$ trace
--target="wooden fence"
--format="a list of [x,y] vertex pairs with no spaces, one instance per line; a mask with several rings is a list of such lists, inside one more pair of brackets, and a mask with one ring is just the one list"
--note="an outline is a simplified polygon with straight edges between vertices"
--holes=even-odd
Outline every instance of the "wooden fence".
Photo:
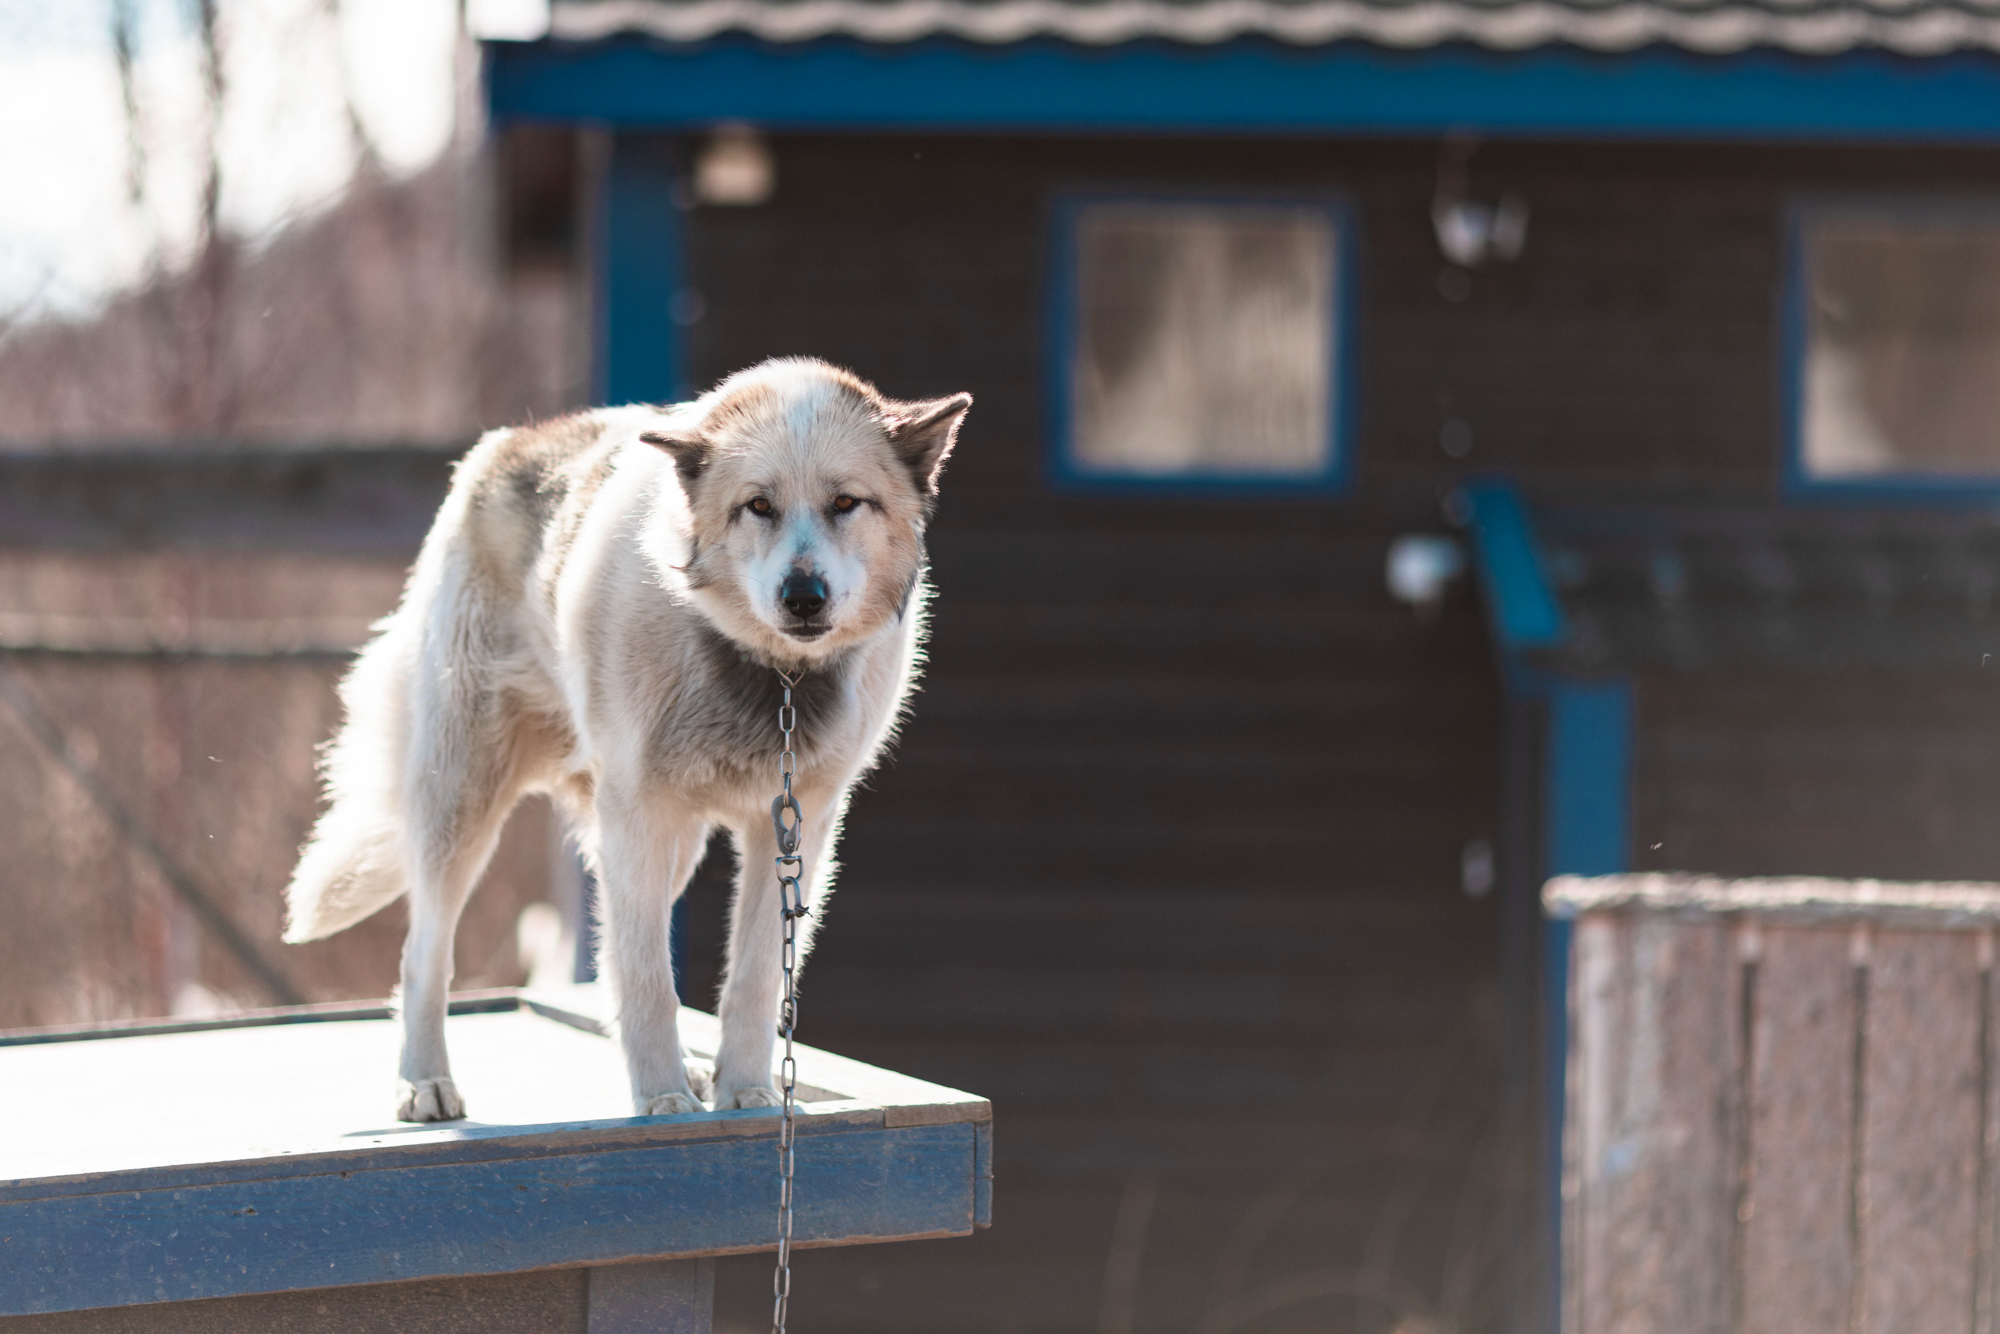
[[1565,1334],[1884,1333],[2000,1330],[1995,1166],[2000,1130],[1994,1070],[1994,931],[2000,927],[2000,886],[1638,875],[1551,880],[1544,899],[1552,915],[1574,916],[1563,1184]]

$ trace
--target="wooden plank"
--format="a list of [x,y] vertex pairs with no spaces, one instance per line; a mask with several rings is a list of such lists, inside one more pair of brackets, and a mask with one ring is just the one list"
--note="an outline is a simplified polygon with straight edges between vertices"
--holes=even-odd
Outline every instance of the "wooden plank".
[[1851,929],[1763,928],[1756,972],[1751,1080],[1749,1180],[1742,1220],[1741,1330],[1746,1334],[1822,1334],[1847,1328],[1853,1269],[1852,1249],[1854,1081],[1857,1029],[1854,934]]
[[[0,1316],[456,1275],[500,1273],[558,1265],[717,1254],[770,1248],[776,1239],[776,1183],[770,1142],[762,1137],[412,1168],[390,1167],[157,1190],[136,1190],[13,1201],[0,1209]],[[964,1234],[973,1230],[975,1126],[964,1124],[833,1133],[800,1141],[797,1157],[799,1245],[834,1245]]]
[[974,1156],[974,1207],[973,1220],[975,1228],[988,1228],[992,1223],[993,1173],[992,1169],[993,1135],[993,1123],[989,1120],[975,1125]]
[[2000,1087],[1996,1087],[1996,1044],[2000,1044],[2000,1027],[1996,1027],[1995,936],[1990,930],[1975,934],[1980,972],[1980,1070],[1979,1081],[1981,1136],[1977,1190],[1979,1203],[1973,1334],[1996,1334],[2000,1321],[2000,1221],[2000,1121]]
[[1606,1256],[1596,1237],[1604,1191],[1601,1179],[1607,1150],[1614,1136],[1611,1099],[1612,1051],[1619,1045],[1618,1026],[1623,1014],[1618,972],[1627,933],[1619,918],[1588,914],[1577,921],[1572,933],[1569,1047],[1566,1060],[1564,1133],[1560,1248],[1563,1271],[1560,1328],[1570,1334],[1585,1334],[1604,1302]]
[[587,1334],[710,1334],[714,1289],[714,1260],[657,1261],[594,1267],[589,1270]]
[[20,1316],[0,1316],[0,1334],[501,1334],[587,1334],[587,1269],[572,1269],[252,1295],[163,1304],[159,1303]]
[[1615,1330],[1689,1334],[1723,1330],[1729,1325],[1737,1158],[1736,1091],[1741,971],[1728,928],[1718,922],[1682,922],[1669,919],[1594,917],[1580,923],[1576,936],[1577,982],[1572,1106],[1578,1130],[1572,1144],[1570,1287],[1572,1329],[1581,1334]]
[[1891,881],[1813,877],[1722,877],[1667,873],[1639,873],[1588,877],[1561,876],[1550,879],[1543,889],[1543,905],[1553,917],[1570,917],[1581,913],[1637,909],[1698,919],[1720,913],[1754,913],[1761,923],[1826,924],[1845,920],[1877,926],[1936,929],[1979,927],[2000,921],[2000,884],[1964,881]]
[[1972,1321],[1979,1149],[1984,1134],[1980,1092],[1979,942],[1974,932],[1881,931],[1872,936],[1865,1003],[1861,1192],[1860,1327],[1866,1331],[1970,1329]]

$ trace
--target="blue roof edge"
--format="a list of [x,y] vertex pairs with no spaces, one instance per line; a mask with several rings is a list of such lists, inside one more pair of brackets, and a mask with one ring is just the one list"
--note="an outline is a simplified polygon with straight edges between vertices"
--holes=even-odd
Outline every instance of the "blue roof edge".
[[1556,46],[1507,53],[1452,44],[1398,51],[1351,41],[1296,47],[1251,37],[1198,47],[1151,40],[1093,48],[1044,38],[988,46],[940,37],[888,44],[833,37],[783,44],[730,34],[681,45],[623,35],[595,41],[484,42],[487,101],[494,120],[593,124],[628,130],[699,130],[730,120],[795,130],[1432,135],[1467,126],[1491,135],[1801,142],[1991,143],[2000,140],[2000,54],[1963,50],[1921,59],[1862,49],[1815,59],[1762,48],[1715,56],[1654,46],[1613,54]]
[[1566,615],[1548,579],[1521,489],[1511,475],[1489,474],[1467,479],[1455,490],[1456,505],[1472,538],[1474,560],[1496,641],[1504,652],[1556,647],[1568,641],[1570,631]]

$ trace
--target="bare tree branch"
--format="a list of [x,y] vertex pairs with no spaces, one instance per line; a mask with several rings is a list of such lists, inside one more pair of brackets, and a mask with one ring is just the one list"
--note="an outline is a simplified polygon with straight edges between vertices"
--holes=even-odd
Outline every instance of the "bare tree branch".
[[269,961],[209,892],[161,846],[142,822],[120,801],[94,769],[73,751],[61,726],[41,706],[9,663],[0,659],[0,696],[51,757],[75,778],[129,845],[144,856],[213,936],[250,972],[281,1005],[303,1004],[305,1000],[282,968]]
[[127,142],[127,170],[126,179],[128,199],[136,212],[144,208],[148,165],[136,82],[137,16],[134,0],[114,0],[112,11],[112,44],[119,75]]

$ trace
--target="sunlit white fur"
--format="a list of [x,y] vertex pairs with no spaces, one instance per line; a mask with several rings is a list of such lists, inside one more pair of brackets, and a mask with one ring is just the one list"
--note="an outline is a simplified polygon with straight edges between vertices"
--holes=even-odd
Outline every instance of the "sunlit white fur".
[[[831,888],[833,846],[850,787],[885,747],[915,676],[923,619],[923,534],[936,481],[970,397],[900,403],[825,363],[794,359],[742,371],[691,405],[607,409],[489,435],[463,460],[396,612],[385,620],[340,689],[347,717],[324,762],[329,801],[288,888],[290,941],[310,940],[345,928],[408,892],[411,922],[402,967],[402,1118],[423,1121],[464,1115],[443,1041],[454,929],[510,809],[525,792],[554,794],[602,886],[607,972],[616,986],[634,1108],[642,1114],[693,1111],[700,1103],[678,1042],[668,917],[717,827],[731,831],[739,857],[712,1085],[700,1088],[718,1108],[770,1105],[780,940],[769,807],[777,786],[776,669],[802,673],[797,791],[805,810],[805,887],[818,915]],[[824,583],[826,606],[803,621],[780,597],[795,570]],[[810,949],[812,918],[804,921],[799,950]]]

